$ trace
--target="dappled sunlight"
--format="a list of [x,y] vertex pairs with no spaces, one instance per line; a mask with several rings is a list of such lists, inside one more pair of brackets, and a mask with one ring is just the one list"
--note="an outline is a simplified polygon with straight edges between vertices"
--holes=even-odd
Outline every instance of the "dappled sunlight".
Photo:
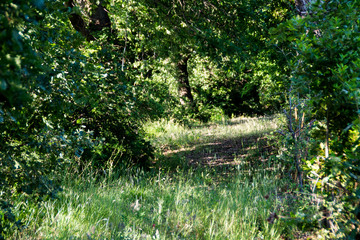
[[313,239],[360,238],[360,160],[360,90],[360,39],[359,24],[360,0],[317,1],[313,0],[228,1],[222,0],[189,1],[119,0],[31,0],[0,0],[0,239],[215,239],[308,239],[314,235]]
[[258,163],[265,162],[274,149],[270,144],[268,139],[264,136],[256,138],[242,138],[212,142],[213,143],[201,144],[195,146],[197,147],[185,148],[166,151],[164,154],[169,157],[174,156],[175,154],[183,156],[186,158],[189,164],[194,166],[201,165],[215,166],[226,165],[252,164],[258,161]]
[[[280,124],[277,118],[273,117],[268,117],[264,118],[236,118],[226,121],[226,123],[212,123],[194,127],[186,127],[179,125],[170,131],[170,127],[166,127],[166,123],[163,123],[168,130],[160,133],[152,142],[156,145],[160,146],[163,151],[163,155],[168,158],[184,158],[187,164],[194,167],[201,166],[205,166],[216,167],[224,165],[234,166],[237,165],[246,165],[250,167],[255,164],[264,164],[268,158],[275,150],[268,136],[271,132],[276,130]],[[167,145],[159,144],[162,139],[168,139],[171,137],[172,142],[179,144]]]
[[154,146],[168,151],[189,146],[205,144],[219,144],[229,139],[239,139],[249,137],[254,135],[259,136],[268,133],[277,129],[280,125],[278,117],[274,116],[275,117],[251,118],[236,118],[226,121],[226,123],[215,123],[205,124],[201,126],[184,126],[174,122],[175,121],[164,121],[150,122],[145,125],[145,132],[150,136],[149,139]]
[[183,172],[175,176],[162,173],[151,175],[144,173],[133,176],[137,181],[132,181],[132,177],[122,176],[113,180],[108,180],[101,189],[96,185],[85,188],[78,186],[73,189],[73,197],[68,198],[59,210],[52,206],[46,208],[47,220],[37,232],[37,236],[41,238],[60,238],[64,237],[92,239],[180,239],[211,239],[210,235],[217,235],[216,239],[226,239],[230,234],[233,239],[248,239],[254,236],[264,236],[268,239],[280,239],[282,226],[277,222],[271,225],[266,222],[268,215],[276,205],[274,201],[268,201],[264,196],[273,192],[276,185],[273,180],[263,181],[269,177],[261,174],[254,174],[252,182],[240,175],[225,183],[214,182],[211,172],[204,172]]

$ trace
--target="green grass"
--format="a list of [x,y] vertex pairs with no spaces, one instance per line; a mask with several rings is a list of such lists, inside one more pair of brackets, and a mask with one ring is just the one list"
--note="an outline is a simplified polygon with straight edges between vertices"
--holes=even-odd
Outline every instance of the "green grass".
[[[101,178],[90,172],[79,175],[69,172],[63,176],[64,190],[57,200],[47,201],[35,209],[29,205],[19,204],[17,214],[25,210],[29,213],[25,222],[26,228],[21,232],[16,233],[14,238],[29,239],[282,239],[283,235],[289,231],[278,218],[273,224],[267,221],[271,213],[278,210],[279,206],[283,204],[278,196],[278,192],[283,183],[278,179],[276,170],[265,171],[260,164],[245,169],[241,162],[245,159],[235,156],[233,160],[239,164],[224,169],[205,165],[195,168],[186,163],[189,159],[185,154],[175,153],[168,156],[162,156],[162,161],[181,160],[188,167],[162,168],[154,168],[149,172],[133,169],[127,169]],[[235,119],[222,124],[211,124],[203,126],[184,127],[171,121],[162,121],[148,124],[146,129],[154,145],[166,149],[173,149],[202,145],[216,141],[226,141],[230,139],[247,138],[261,135],[272,130],[277,126],[276,119]],[[198,154],[210,154],[207,148],[194,151]]]
[[146,123],[144,127],[150,141],[158,148],[172,148],[170,149],[185,147],[203,143],[210,142],[214,139],[220,140],[227,139],[231,139],[239,137],[252,136],[257,136],[274,130],[278,128],[280,124],[278,117],[256,118],[245,118],[239,117],[221,122],[216,124],[215,123],[196,125],[189,127],[180,124],[172,120],[167,120],[163,119],[159,121],[150,122]]
[[[40,226],[34,226],[30,223],[28,229],[19,236],[32,236],[38,239],[68,239],[72,238],[85,239],[150,239],[154,237],[161,239],[279,239],[283,230],[279,223],[269,224],[266,220],[276,207],[276,192],[278,185],[275,180],[268,176],[262,175],[252,176],[251,180],[239,172],[233,176],[231,180],[224,183],[213,181],[212,172],[208,171],[195,172],[190,171],[170,174],[160,172],[156,176],[142,172],[121,176],[111,180],[107,178],[98,183],[89,181],[87,176],[83,179],[72,180],[68,182],[63,193],[58,200],[46,202],[41,207],[38,214],[42,216],[43,220]],[[265,199],[266,194],[271,198]]]
[[[273,117],[253,118],[244,118],[240,117],[216,123],[204,124],[190,126],[185,126],[170,120],[163,120],[146,123],[145,130],[151,143],[160,150],[158,165],[161,167],[172,168],[189,165],[189,161],[193,167],[198,166],[210,165],[219,168],[223,168],[232,165],[241,165],[245,171],[244,167],[253,171],[258,169],[271,168],[275,166],[269,159],[270,152],[274,150],[273,143],[269,138],[265,137],[269,133],[278,129],[281,123],[277,115]],[[260,168],[259,164],[263,165]]]

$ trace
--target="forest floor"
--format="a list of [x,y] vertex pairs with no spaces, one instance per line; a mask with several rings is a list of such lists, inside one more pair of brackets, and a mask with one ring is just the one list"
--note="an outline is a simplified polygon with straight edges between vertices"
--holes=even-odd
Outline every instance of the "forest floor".
[[[167,132],[166,130],[160,131],[165,141],[161,143],[161,140],[155,139],[156,145],[162,149],[162,153],[165,157],[165,161],[171,161],[173,158],[176,161],[182,160],[184,165],[193,169],[211,169],[217,173],[216,179],[224,182],[228,178],[234,177],[234,169],[241,170],[241,174],[248,174],[250,176],[259,172],[266,175],[270,173],[272,180],[282,178],[283,173],[281,167],[277,159],[280,144],[276,142],[277,138],[275,136],[281,125],[281,121],[277,115],[272,117],[256,118],[237,118],[219,122],[186,128],[179,126]],[[281,204],[294,204],[292,207],[288,206],[282,206],[282,211],[289,210],[295,210],[300,205],[290,200],[288,203],[288,198],[297,198],[291,192],[292,184],[286,181],[279,183],[277,195],[277,199],[283,199]],[[290,221],[285,221],[289,228],[293,228],[290,233],[286,230],[284,234],[280,235],[280,239],[324,239],[312,231],[299,231],[295,226],[291,226]],[[266,220],[271,224],[278,219],[277,215],[274,219],[273,211]],[[287,216],[279,216],[284,219],[293,219]],[[235,176],[239,172],[235,170]],[[170,122],[173,128],[174,123]],[[170,137],[174,141],[169,141]],[[171,133],[167,136],[166,137],[166,133]]]
[[163,120],[146,124],[145,129],[149,140],[158,150],[152,170],[126,169],[116,172],[108,172],[106,177],[100,179],[90,171],[79,174],[69,173],[64,177],[64,189],[59,199],[49,201],[32,213],[26,223],[27,228],[16,236],[16,238],[37,239],[248,239],[315,239],[305,232],[299,231],[294,223],[286,220],[289,212],[295,211],[300,204],[286,194],[289,183],[281,178],[281,169],[274,157],[277,153],[276,143],[270,135],[280,126],[278,118],[238,118],[210,124],[184,126],[173,121]]
[[[271,162],[271,156],[277,153],[277,148],[275,143],[270,134],[279,127],[279,119],[272,117],[266,118],[237,118],[229,120],[224,120],[216,123],[197,125],[187,128],[170,122],[166,123],[163,122],[157,123],[152,126],[159,135],[152,137],[153,144],[160,148],[167,162],[173,158],[177,161],[180,157],[189,166],[196,168],[211,167],[220,170],[240,165],[244,169],[256,169],[259,167],[253,167],[261,165],[266,169],[271,170],[273,166]],[[156,124],[163,126],[158,132]]]
[[[269,160],[268,156],[272,154],[274,149],[269,140],[265,135],[260,135],[258,136],[248,136],[229,139],[214,139],[206,143],[199,144],[193,147],[173,150],[168,150],[164,151],[164,155],[170,157],[175,154],[184,156],[189,165],[196,167],[202,167],[207,166],[221,168],[229,166],[233,166],[246,163],[252,165],[258,163],[264,163]],[[239,161],[239,159],[248,159],[248,161]],[[257,155],[253,155],[256,151]]]

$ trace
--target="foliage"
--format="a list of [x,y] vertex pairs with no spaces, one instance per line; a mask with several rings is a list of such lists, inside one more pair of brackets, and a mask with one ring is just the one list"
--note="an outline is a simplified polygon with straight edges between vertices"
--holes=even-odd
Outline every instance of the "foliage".
[[[185,115],[190,115],[202,120],[208,120],[209,116],[206,111],[213,107],[222,108],[227,115],[250,114],[261,114],[278,110],[280,103],[285,99],[280,97],[284,87],[280,81],[282,77],[280,69],[284,68],[275,64],[278,58],[267,43],[269,36],[267,29],[288,18],[292,13],[288,10],[289,4],[285,1],[220,1],[208,1],[202,2],[190,1],[185,4],[178,2],[171,3],[164,1],[116,1],[109,4],[118,32],[118,36],[125,37],[127,46],[123,53],[127,60],[128,74],[132,74],[139,85],[143,85],[144,79],[146,83],[161,83],[157,91],[150,94],[165,93],[170,89],[171,99],[177,100],[172,102],[164,101],[163,108],[164,112],[180,118]],[[176,65],[184,57],[189,57],[188,67],[189,81],[196,108],[190,111],[179,104],[178,81],[179,72]]]
[[309,15],[304,18],[295,18],[281,25],[277,30],[282,32],[277,35],[277,41],[281,41],[292,40],[293,45],[297,55],[292,59],[291,64],[293,71],[293,77],[292,81],[296,86],[296,90],[300,92],[302,96],[311,95],[312,107],[313,115],[320,119],[328,119],[331,132],[338,134],[350,124],[356,115],[356,103],[349,97],[348,84],[356,82],[357,74],[356,69],[359,68],[357,47],[359,43],[358,34],[357,2],[349,1],[345,1],[341,4],[334,1],[330,1],[325,4],[314,5],[312,11],[316,13]]
[[36,2],[36,8],[23,1],[15,2],[6,1],[1,3],[1,36],[2,41],[1,56],[0,122],[1,132],[0,148],[1,152],[0,187],[1,194],[0,233],[3,238],[12,232],[15,226],[21,227],[21,220],[14,217],[11,204],[13,199],[25,196],[24,201],[36,202],[45,200],[49,197],[55,197],[59,187],[56,180],[69,163],[78,162],[80,169],[89,161],[97,168],[114,168],[123,163],[146,165],[152,156],[152,147],[143,138],[138,123],[139,116],[131,83],[124,74],[115,59],[119,56],[114,53],[112,43],[106,43],[106,34],[96,35],[98,42],[86,43],[81,35],[74,33],[69,26],[68,13],[61,2]]
[[[2,1],[0,5],[1,10],[0,25],[1,52],[0,57],[0,131],[1,135],[0,140],[0,229],[0,238],[4,238],[15,227],[21,227],[21,221],[12,214],[12,200],[22,194],[29,196],[29,200],[40,201],[54,196],[59,188],[54,183],[47,175],[54,170],[58,164],[56,156],[48,153],[53,147],[47,140],[48,135],[30,128],[29,121],[34,111],[33,100],[29,90],[39,89],[41,85],[41,77],[37,73],[42,70],[41,61],[30,45],[25,36],[30,30],[25,27],[29,24],[36,24],[37,15],[35,10],[43,7],[41,1],[29,6],[26,1]],[[44,129],[47,127],[43,124],[38,124]]]
[[357,145],[357,127],[359,96],[359,47],[360,42],[359,27],[359,1],[317,1],[311,6],[309,14],[304,17],[297,17],[280,25],[275,31],[277,33],[275,42],[279,45],[289,41],[292,53],[296,52],[289,64],[292,70],[291,83],[295,86],[295,90],[300,96],[310,99],[308,107],[312,114],[312,118],[319,120],[318,127],[321,131],[314,131],[312,137],[323,145],[322,150],[314,152],[313,159],[306,161],[306,169],[312,180],[309,184],[320,189],[325,198],[324,206],[331,214],[326,217],[327,225],[333,233],[348,235],[348,231],[353,231],[355,237],[358,221],[354,215],[354,208],[359,204],[356,195],[358,178]]
[[[74,34],[69,28],[62,28],[63,24],[69,26],[68,16],[58,9],[62,10],[60,6],[55,9],[50,8],[40,30],[45,32],[43,37],[47,42],[33,41],[34,48],[41,52],[44,61],[49,62],[48,73],[51,77],[50,87],[52,91],[47,96],[46,101],[38,102],[38,111],[45,115],[50,115],[53,122],[71,136],[80,131],[78,138],[80,142],[75,155],[85,161],[92,159],[97,167],[105,167],[108,160],[114,153],[118,151],[117,161],[131,161],[145,164],[151,156],[151,148],[149,144],[142,140],[141,133],[138,124],[142,116],[139,111],[141,103],[137,98],[133,80],[124,74],[121,63],[115,61],[121,57],[113,42],[108,39],[108,32],[104,31],[94,34],[96,41],[85,42],[82,36]],[[48,24],[53,19],[57,19],[56,23]]]
[[284,112],[286,122],[283,127],[285,129],[278,130],[278,133],[281,134],[281,138],[279,156],[288,175],[297,185],[303,192],[303,162],[307,160],[309,156],[311,136],[311,132],[314,125],[314,120],[309,119],[308,101],[305,99],[299,99],[290,88],[288,95],[289,98],[285,107]]
[[[349,224],[358,225],[358,194],[359,96],[359,1],[318,1],[311,5],[309,15],[291,18],[294,8],[289,1],[230,1],[226,0],[188,1],[117,0],[111,1],[50,1],[36,0],[31,2],[3,0],[0,4],[0,176],[0,237],[8,237],[16,227],[21,228],[21,219],[25,214],[14,215],[12,203],[17,198],[32,205],[56,196],[59,176],[70,166],[79,172],[88,166],[105,173],[125,165],[147,167],[154,157],[154,148],[145,137],[141,124],[147,120],[156,121],[162,118],[168,119],[157,122],[159,129],[164,129],[164,135],[151,143],[156,146],[165,140],[179,148],[187,146],[187,140],[201,143],[206,140],[195,126],[200,121],[211,121],[226,124],[230,115],[271,113],[278,110],[283,102],[290,104],[286,112],[289,130],[282,132],[285,137],[283,166],[297,168],[289,174],[297,177],[300,187],[304,183],[304,189],[321,190],[324,199],[321,203],[331,214],[325,217],[333,231],[356,235],[356,231],[341,225]],[[179,122],[186,123],[194,128],[190,130],[180,125],[177,133],[166,133],[167,124],[174,118]],[[94,16],[100,8],[106,25],[99,24]],[[272,32],[276,37],[271,45],[269,30],[276,27]],[[290,98],[282,93],[290,89]],[[315,118],[315,128],[309,130]],[[20,212],[26,208],[18,207]]]

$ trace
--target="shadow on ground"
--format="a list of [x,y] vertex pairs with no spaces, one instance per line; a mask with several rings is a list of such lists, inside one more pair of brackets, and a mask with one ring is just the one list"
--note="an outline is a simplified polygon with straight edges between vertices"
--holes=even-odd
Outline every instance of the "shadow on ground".
[[[254,118],[247,118],[243,117],[245,118],[240,118],[236,119],[219,121],[214,123],[210,123],[200,124],[198,125],[194,124],[187,126],[190,128],[200,128],[216,126],[221,125],[226,126],[230,126],[242,124],[246,123],[252,120],[254,120]],[[264,116],[266,117],[261,117],[257,118],[258,120],[265,121],[270,121],[276,118],[275,116]]]
[[214,139],[208,142],[195,145],[190,147],[172,150],[167,150],[163,153],[165,157],[165,161],[173,159],[182,159],[187,166],[190,166],[195,168],[208,166],[218,169],[222,169],[240,165],[244,169],[263,167],[270,167],[269,157],[275,153],[276,151],[273,140],[269,139],[267,134],[263,134],[256,136],[246,136],[229,139]]

